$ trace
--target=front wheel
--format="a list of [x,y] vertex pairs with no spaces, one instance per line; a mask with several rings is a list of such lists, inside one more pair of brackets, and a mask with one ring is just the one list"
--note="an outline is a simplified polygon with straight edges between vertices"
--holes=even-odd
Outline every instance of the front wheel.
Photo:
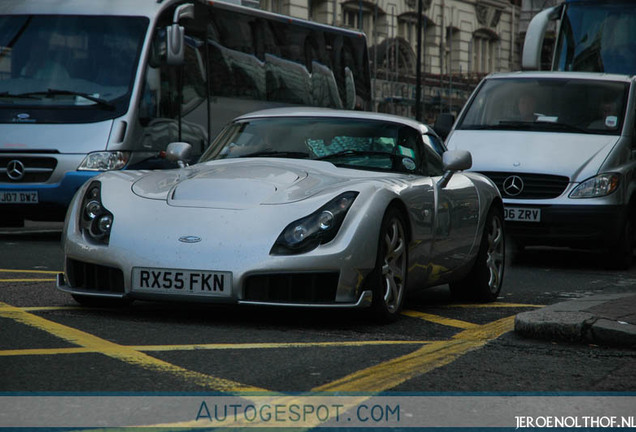
[[627,270],[632,266],[633,262],[634,247],[636,243],[636,224],[635,220],[636,216],[636,212],[632,204],[629,209],[622,225],[621,234],[609,251],[607,264],[610,269],[619,270]]
[[496,300],[502,288],[505,262],[505,239],[503,215],[500,207],[492,207],[488,213],[477,258],[469,274],[461,280],[450,284],[451,292],[455,297],[483,302],[492,302]]
[[375,320],[381,322],[391,322],[396,320],[402,308],[406,288],[408,253],[408,243],[406,233],[406,226],[403,215],[396,208],[390,208],[385,215],[381,227],[376,262],[376,267],[373,272],[374,281],[373,286],[372,312]]

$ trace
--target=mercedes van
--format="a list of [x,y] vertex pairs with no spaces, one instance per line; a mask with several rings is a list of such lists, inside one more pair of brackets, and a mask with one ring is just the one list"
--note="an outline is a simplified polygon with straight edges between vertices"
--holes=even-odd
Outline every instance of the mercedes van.
[[636,207],[635,81],[633,76],[575,72],[518,72],[490,75],[479,84],[462,110],[446,139],[448,149],[468,149],[473,157],[473,169],[490,177],[499,188],[504,201],[507,231],[519,246],[544,245],[607,250],[610,264],[624,268],[631,266],[634,246]]

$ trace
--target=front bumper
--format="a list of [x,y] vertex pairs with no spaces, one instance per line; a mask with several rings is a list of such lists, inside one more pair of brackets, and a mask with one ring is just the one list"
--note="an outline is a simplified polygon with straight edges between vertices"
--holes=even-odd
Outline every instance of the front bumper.
[[[309,286],[301,284],[316,274],[308,273],[299,278],[295,275],[276,275],[276,279],[282,282],[277,284],[270,282],[266,290],[259,290],[259,295],[248,295],[249,288],[245,288],[243,298],[235,299],[232,303],[250,305],[285,307],[328,308],[362,308],[369,307],[372,302],[372,290],[365,290],[359,293],[359,297],[351,302],[335,302],[335,293],[337,286],[328,287],[318,286],[314,283]],[[212,303],[228,303],[227,299],[163,295],[150,295],[146,293],[124,292],[123,275],[120,270],[106,267],[83,264],[81,274],[90,266],[93,277],[87,278],[82,286],[70,286],[67,275],[71,278],[77,280],[78,276],[77,272],[78,264],[74,263],[75,269],[71,270],[67,267],[67,274],[62,273],[57,274],[57,288],[61,291],[70,294],[106,299],[133,299],[162,301],[162,300],[201,301]],[[281,295],[280,291],[285,291],[291,295]],[[295,279],[300,283],[294,284],[290,282]],[[306,294],[310,291],[315,295]]]
[[60,221],[64,220],[67,209],[73,197],[77,191],[84,183],[98,174],[100,172],[82,171],[67,172],[59,183],[49,184],[28,184],[6,183],[0,184],[0,192],[15,192],[19,193],[30,192],[37,192],[38,198],[38,203],[30,204],[0,204],[0,212],[11,215],[16,218],[35,220]]
[[627,206],[611,205],[606,206],[592,205],[542,205],[512,204],[506,203],[506,207],[512,207],[541,210],[541,222],[506,221],[506,228],[508,234],[523,245],[565,246],[589,249],[604,247],[610,247],[618,241],[623,232],[623,227],[627,213]]

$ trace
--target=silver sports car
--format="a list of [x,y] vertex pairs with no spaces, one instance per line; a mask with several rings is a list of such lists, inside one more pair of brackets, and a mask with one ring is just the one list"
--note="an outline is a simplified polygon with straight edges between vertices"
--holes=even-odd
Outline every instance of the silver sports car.
[[471,167],[471,155],[465,151],[447,151],[438,136],[426,125],[402,117],[373,113],[319,109],[282,108],[242,115],[226,127],[194,166],[186,165],[190,145],[176,142],[168,147],[166,158],[179,163],[179,169],[156,171],[125,171],[104,173],[87,183],[77,193],[68,212],[64,232],[65,269],[58,277],[58,288],[85,305],[126,303],[134,299],[209,302],[306,307],[358,308],[368,306],[377,320],[390,321],[399,314],[408,290],[449,283],[452,293],[480,301],[495,301],[501,290],[504,271],[503,203],[495,184],[480,174],[462,171]]

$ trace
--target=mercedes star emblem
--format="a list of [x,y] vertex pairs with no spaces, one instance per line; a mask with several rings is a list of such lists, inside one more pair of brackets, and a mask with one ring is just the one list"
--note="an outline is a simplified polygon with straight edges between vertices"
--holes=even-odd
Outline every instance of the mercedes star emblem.
[[517,196],[523,191],[524,183],[520,176],[513,175],[508,177],[504,180],[503,187],[504,192],[509,196]]
[[25,168],[23,163],[18,160],[11,160],[7,165],[7,174],[10,179],[16,181],[21,180],[24,176],[25,172]]

